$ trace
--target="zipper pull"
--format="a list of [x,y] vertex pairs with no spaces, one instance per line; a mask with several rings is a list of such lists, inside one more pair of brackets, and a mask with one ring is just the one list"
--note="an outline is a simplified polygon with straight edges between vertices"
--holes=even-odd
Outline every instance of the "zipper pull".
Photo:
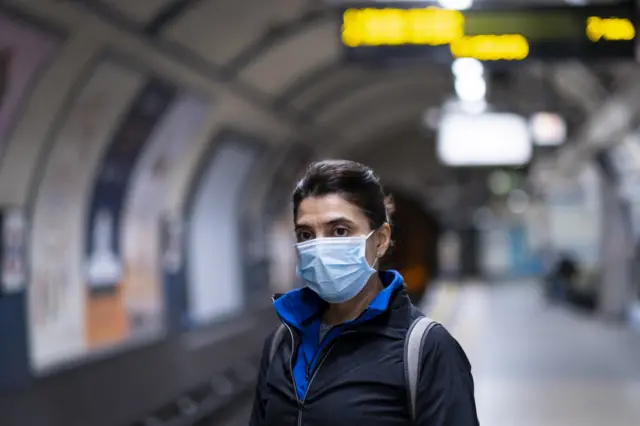
[[310,379],[310,365],[307,365],[305,368],[305,377],[307,381]]

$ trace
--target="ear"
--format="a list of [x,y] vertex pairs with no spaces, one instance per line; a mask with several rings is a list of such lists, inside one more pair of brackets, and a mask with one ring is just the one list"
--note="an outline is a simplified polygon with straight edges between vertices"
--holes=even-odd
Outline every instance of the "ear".
[[384,256],[390,245],[391,239],[391,229],[389,223],[385,223],[376,231],[376,243],[377,257],[381,258]]

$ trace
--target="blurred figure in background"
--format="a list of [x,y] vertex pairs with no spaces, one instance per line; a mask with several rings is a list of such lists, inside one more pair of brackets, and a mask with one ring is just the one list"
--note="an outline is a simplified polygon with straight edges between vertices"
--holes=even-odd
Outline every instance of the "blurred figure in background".
[[431,327],[416,346],[415,371],[407,361],[407,336],[412,326],[424,315],[409,301],[402,276],[396,270],[380,271],[375,268],[391,244],[391,227],[384,191],[376,175],[366,166],[350,161],[322,161],[311,165],[293,193],[293,210],[297,240],[298,274],[307,286],[274,298],[274,307],[283,324],[265,343],[250,426],[276,426],[302,424],[306,426],[407,425],[414,419],[414,424],[424,426],[478,426],[470,362],[460,345],[442,325],[430,322]]
[[546,292],[548,300],[552,303],[564,302],[574,286],[578,271],[576,259],[568,252],[562,252],[558,257],[551,271],[546,280],[547,290]]

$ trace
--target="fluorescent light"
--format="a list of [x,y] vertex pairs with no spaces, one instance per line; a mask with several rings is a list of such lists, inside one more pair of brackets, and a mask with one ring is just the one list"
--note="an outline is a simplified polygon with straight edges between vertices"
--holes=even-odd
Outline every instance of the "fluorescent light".
[[488,108],[487,102],[483,99],[477,101],[471,102],[468,101],[464,102],[459,102],[459,109],[463,112],[469,114],[480,114],[486,112]]
[[483,76],[484,72],[484,68],[483,64],[479,60],[472,58],[458,58],[453,61],[452,66],[452,72],[456,78],[479,77]]
[[469,76],[464,78],[457,78],[454,84],[456,93],[460,100],[464,102],[476,102],[484,100],[486,93],[486,83],[483,77],[479,76],[473,77]]
[[532,147],[527,120],[517,114],[501,113],[486,113],[481,115],[449,114],[444,116],[439,127],[437,143],[437,151],[440,161],[447,165],[454,166],[479,166],[520,165],[528,163],[532,155]]
[[440,5],[444,8],[447,9],[463,10],[471,7],[473,3],[473,0],[439,0]]

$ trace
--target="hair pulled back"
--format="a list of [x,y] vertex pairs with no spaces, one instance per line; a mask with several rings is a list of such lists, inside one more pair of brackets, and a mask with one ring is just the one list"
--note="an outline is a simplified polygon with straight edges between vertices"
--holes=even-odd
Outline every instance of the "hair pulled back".
[[310,164],[305,174],[297,184],[293,194],[293,207],[294,221],[297,217],[300,203],[306,198],[323,196],[331,194],[337,194],[347,201],[359,207],[366,216],[372,230],[378,229],[385,223],[391,223],[390,218],[394,210],[392,196],[386,196],[379,178],[372,169],[360,163],[347,160],[324,160]]

